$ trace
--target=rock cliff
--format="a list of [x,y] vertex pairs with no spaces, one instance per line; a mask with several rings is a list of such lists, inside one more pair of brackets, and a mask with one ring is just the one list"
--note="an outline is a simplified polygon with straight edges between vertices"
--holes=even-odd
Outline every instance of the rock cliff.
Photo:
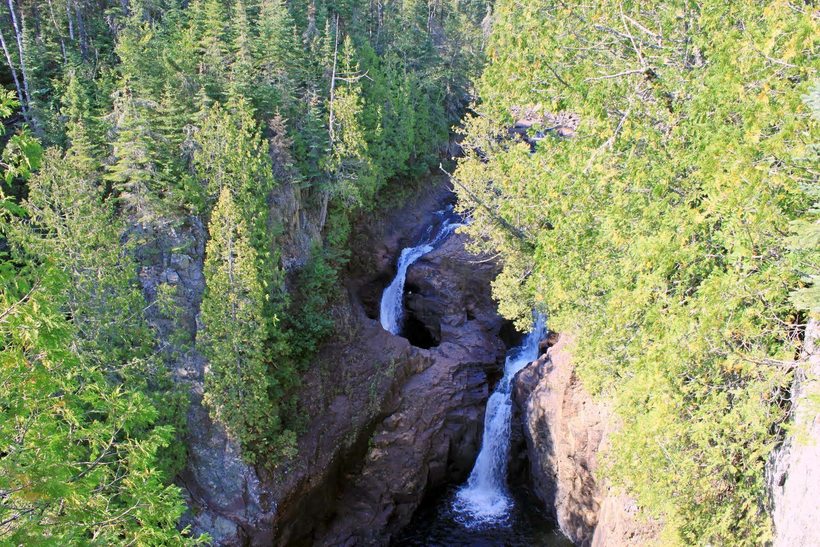
[[561,335],[545,354],[522,370],[514,379],[513,398],[525,442],[526,456],[530,463],[530,475],[534,492],[559,525],[562,532],[578,546],[603,546],[650,545],[656,541],[659,530],[657,523],[641,521],[638,516],[638,508],[634,501],[611,490],[595,476],[599,466],[599,454],[605,447],[609,436],[616,426],[612,412],[606,405],[593,399],[581,384],[575,372],[568,348],[573,343],[570,336]]
[[774,528],[774,547],[820,545],[820,528],[816,525],[820,517],[820,497],[817,490],[820,485],[820,415],[818,411],[818,398],[820,394],[820,321],[810,320],[805,337],[806,342],[801,364],[796,370],[792,388],[793,412],[793,429],[783,444],[772,456],[768,470],[768,478],[770,490]]

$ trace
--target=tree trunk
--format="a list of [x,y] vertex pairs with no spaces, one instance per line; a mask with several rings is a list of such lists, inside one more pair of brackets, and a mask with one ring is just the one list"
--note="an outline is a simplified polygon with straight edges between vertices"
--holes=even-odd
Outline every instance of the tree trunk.
[[20,101],[23,118],[28,122],[30,122],[30,117],[28,111],[27,105],[24,99],[23,93],[19,77],[11,56],[10,52],[2,32],[2,25],[0,25],[0,46],[2,46],[16,89],[19,101]]
[[[337,13],[335,20],[335,31],[333,60],[329,96],[328,132],[331,155],[335,146],[334,113],[335,88],[338,51],[338,33],[339,17]],[[321,210],[319,222],[319,232],[323,230],[326,221],[329,198],[329,190],[323,190],[321,196]]]
[[21,104],[24,99],[26,103],[30,122],[34,131],[38,136],[42,136],[42,132],[38,124],[31,111],[32,101],[29,89],[29,80],[26,68],[25,59],[25,51],[23,43],[23,29],[18,21],[13,0],[6,0],[8,5],[17,43],[19,55],[20,69],[22,77],[22,81],[23,91],[25,95],[25,99],[21,97]]

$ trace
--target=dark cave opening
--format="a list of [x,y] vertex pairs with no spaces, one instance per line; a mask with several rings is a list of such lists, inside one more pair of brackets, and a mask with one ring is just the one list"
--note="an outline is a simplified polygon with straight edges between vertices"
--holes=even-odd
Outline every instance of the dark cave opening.
[[405,316],[402,334],[413,346],[428,349],[439,346],[441,342],[441,337],[440,326],[437,322],[434,324],[426,323],[415,316],[412,310],[405,309]]

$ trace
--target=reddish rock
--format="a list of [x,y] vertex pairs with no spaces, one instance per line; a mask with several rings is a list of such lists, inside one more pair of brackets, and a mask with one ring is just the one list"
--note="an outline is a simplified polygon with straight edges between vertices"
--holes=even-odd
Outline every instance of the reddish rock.
[[562,335],[546,353],[519,372],[514,381],[514,401],[523,424],[534,491],[559,524],[563,533],[579,546],[599,545],[614,546],[651,544],[657,537],[658,523],[644,523],[638,519],[638,509],[633,500],[610,491],[595,477],[599,466],[599,457],[614,426],[613,414],[606,405],[593,399],[578,380],[568,349],[572,342],[571,337]]

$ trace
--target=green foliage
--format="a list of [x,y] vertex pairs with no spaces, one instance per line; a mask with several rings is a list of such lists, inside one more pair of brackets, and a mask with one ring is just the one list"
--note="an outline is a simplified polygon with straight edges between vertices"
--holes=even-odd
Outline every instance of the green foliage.
[[118,92],[114,110],[116,137],[113,143],[113,152],[114,162],[108,166],[105,179],[110,182],[126,213],[133,216],[139,223],[149,223],[156,219],[161,212],[163,195],[166,188],[159,176],[160,170],[159,154],[156,147],[157,141],[151,126],[148,110],[151,106],[135,96],[133,91],[127,84]]
[[[189,541],[175,529],[183,507],[177,488],[167,485],[185,463],[184,431],[188,388],[175,386],[167,370],[181,357],[159,343],[145,316],[149,309],[168,323],[180,323],[179,297],[168,284],[157,288],[157,300],[146,304],[137,277],[137,239],[175,230],[187,215],[210,220],[201,331],[195,341],[209,359],[204,398],[211,412],[242,445],[247,459],[272,465],[295,454],[295,393],[303,368],[333,327],[330,315],[348,257],[350,225],[381,198],[407,192],[406,177],[418,176],[434,164],[468,90],[466,83],[477,70],[481,39],[478,24],[487,2],[447,1],[430,8],[423,2],[388,2],[376,10],[365,0],[311,3],[231,0],[80,2],[11,2],[20,26],[12,29],[9,71],[24,104],[4,90],[0,96],[0,117],[12,116],[19,106],[21,119],[3,142],[0,249],[12,253],[0,259],[2,275],[0,423],[0,491],[9,492],[0,506],[0,541],[15,543],[172,544]],[[287,288],[278,245],[311,233],[301,223],[316,223],[324,225],[307,266],[290,276]],[[192,333],[171,329],[166,339],[178,352],[193,348]],[[299,233],[283,233],[278,210],[283,196],[294,201],[284,208]]]
[[16,178],[26,179],[41,166],[43,152],[40,143],[27,128],[23,127],[15,134],[11,136],[2,152],[2,165],[5,169],[5,180],[8,185]]
[[249,240],[245,223],[227,187],[223,187],[209,225],[211,238],[207,245],[205,266],[206,288],[201,310],[204,327],[199,336],[200,344],[209,361],[209,369],[206,374],[204,401],[211,411],[213,417],[225,425],[229,432],[242,443],[245,457],[252,462],[261,454],[270,455],[266,450],[273,442],[279,427],[278,408],[269,395],[270,384],[265,362],[264,345],[266,339],[264,309],[264,292],[256,271],[256,253]]
[[[549,311],[552,329],[578,333],[574,357],[582,380],[592,391],[612,400],[622,425],[607,456],[607,475],[635,495],[641,505],[666,522],[666,543],[751,545],[765,542],[771,533],[765,508],[764,466],[788,413],[782,393],[789,381],[801,318],[789,300],[789,292],[800,285],[798,275],[817,275],[817,258],[796,261],[794,249],[814,241],[804,231],[795,245],[786,238],[790,226],[815,229],[818,216],[805,189],[816,184],[816,157],[808,159],[819,128],[801,100],[817,70],[817,22],[807,11],[793,10],[786,3],[724,2],[634,4],[599,2],[572,4],[543,0],[528,3],[498,2],[488,52],[490,62],[478,86],[482,101],[466,128],[467,155],[456,172],[462,206],[472,212],[474,221],[469,227],[479,249],[502,253],[505,268],[493,286],[503,314],[525,324],[533,306]],[[543,135],[534,146],[511,137],[506,129],[528,112],[537,121],[529,136]],[[794,301],[810,308],[816,298],[802,291]]]
[[4,456],[0,461],[0,487],[5,493],[0,512],[3,524],[0,537],[14,544],[74,544],[87,542],[157,544],[172,545],[194,543],[176,531],[175,524],[184,507],[178,487],[164,485],[154,469],[157,451],[169,443],[170,431],[165,427],[155,427],[147,434],[138,434],[157,419],[157,412],[146,397],[139,392],[109,385],[101,369],[83,359],[72,348],[73,329],[61,313],[59,291],[66,280],[54,269],[46,266],[36,271],[16,271],[6,262],[0,275],[0,333],[3,342],[0,354],[0,437]]
[[352,42],[348,35],[344,40],[339,57],[340,57],[337,77],[340,81],[328,106],[334,117],[330,120],[331,150],[323,168],[329,173],[328,193],[349,207],[362,206],[373,197],[376,184],[364,129],[361,119],[364,105],[359,80],[361,76]]
[[[6,184],[11,184],[15,178],[27,179],[31,174],[39,168],[42,162],[42,148],[39,141],[32,135],[28,127],[22,126],[17,133],[11,136],[3,149],[0,164]],[[0,89],[0,120],[10,116],[20,104],[13,92]],[[0,124],[0,138],[5,134],[5,125]],[[0,188],[0,199],[5,198],[1,187]]]
[[230,110],[223,108],[220,103],[215,103],[202,114],[202,119],[194,136],[197,146],[193,159],[193,164],[197,177],[205,187],[208,204],[214,204],[222,188],[228,188],[236,198],[244,218],[253,231],[254,243],[262,249],[261,240],[265,238],[266,221],[265,208],[266,200],[274,185],[271,162],[267,149],[267,144],[262,138],[250,106],[244,99],[239,99]]

